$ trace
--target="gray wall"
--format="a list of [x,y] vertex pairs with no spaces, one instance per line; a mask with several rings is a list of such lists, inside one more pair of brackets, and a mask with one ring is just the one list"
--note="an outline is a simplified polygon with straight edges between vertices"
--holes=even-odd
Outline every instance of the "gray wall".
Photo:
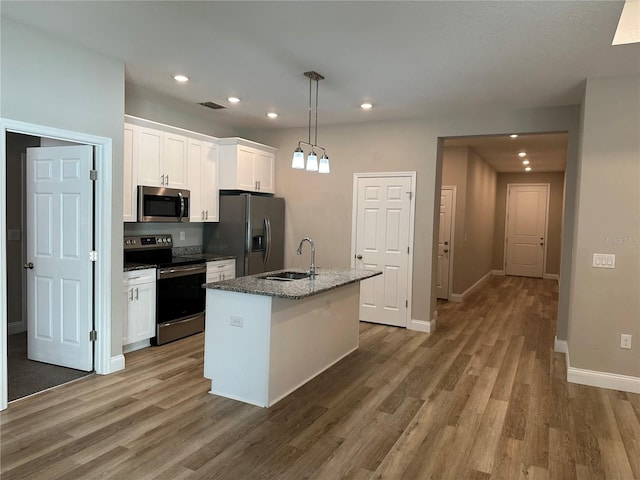
[[[640,377],[640,127],[640,75],[610,78],[592,78],[587,81],[583,113],[583,132],[579,165],[577,208],[575,212],[575,239],[573,251],[573,280],[569,309],[568,340],[571,367]],[[616,255],[616,269],[592,269],[592,253],[611,253]],[[619,349],[621,332],[633,335],[632,350]]]
[[112,317],[112,355],[121,354],[122,274],[122,182],[116,181],[123,176],[123,126],[124,104],[124,67],[122,63],[41,32],[1,17],[0,46],[0,116],[9,119],[105,137],[113,139],[113,161],[111,166],[113,179],[113,199],[111,225],[111,234],[115,240],[111,246],[112,294],[111,305]]
[[547,246],[547,253],[544,274],[560,274],[560,261],[562,241],[562,223],[564,196],[564,172],[545,172],[531,173],[499,173],[497,179],[496,218],[495,239],[493,252],[493,270],[504,270],[504,248],[506,209],[507,189],[508,184],[550,183],[548,219],[548,231],[546,240]]
[[[280,148],[276,161],[276,193],[287,198],[286,221],[285,265],[303,265],[294,252],[299,239],[308,235],[315,239],[318,250],[317,261],[319,266],[349,266],[350,249],[353,172],[417,171],[416,218],[414,246],[412,319],[432,320],[436,302],[431,288],[436,271],[432,268],[436,253],[434,246],[434,216],[440,196],[441,176],[438,146],[440,137],[493,134],[568,131],[570,140],[568,156],[572,159],[577,153],[580,111],[578,107],[551,108],[504,111],[484,111],[466,115],[355,125],[319,126],[319,143],[328,149],[332,171],[331,175],[319,175],[291,169],[291,156],[299,139],[306,138],[306,129],[266,130],[247,130],[241,133],[244,137]],[[561,282],[570,282],[570,276],[562,274]],[[560,318],[559,323],[567,322],[567,318]]]
[[461,294],[493,270],[493,255],[496,191],[496,172],[470,147],[445,147],[443,151],[442,170],[442,185],[456,186],[456,209],[453,221],[455,225],[453,245],[452,293]]

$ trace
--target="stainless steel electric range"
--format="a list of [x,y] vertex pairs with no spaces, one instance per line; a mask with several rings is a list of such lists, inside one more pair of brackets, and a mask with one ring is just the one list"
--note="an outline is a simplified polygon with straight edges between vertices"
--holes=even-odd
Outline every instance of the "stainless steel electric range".
[[206,277],[206,263],[204,259],[185,257],[176,257],[172,255],[173,242],[171,235],[126,236],[124,240],[124,256],[125,264],[137,263],[156,267],[156,336],[150,341],[155,345],[161,345],[200,332],[204,331],[205,291],[202,287]]

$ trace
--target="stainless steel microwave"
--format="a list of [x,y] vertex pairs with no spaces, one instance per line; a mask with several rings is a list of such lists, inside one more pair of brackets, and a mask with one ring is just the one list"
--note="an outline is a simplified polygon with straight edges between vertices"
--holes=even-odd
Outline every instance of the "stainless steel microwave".
[[189,222],[190,194],[189,190],[176,189],[161,187],[138,186],[138,222]]

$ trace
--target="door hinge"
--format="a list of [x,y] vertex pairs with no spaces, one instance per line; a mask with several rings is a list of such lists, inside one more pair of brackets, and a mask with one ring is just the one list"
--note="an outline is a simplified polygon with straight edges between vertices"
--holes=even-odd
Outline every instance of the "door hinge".
[[406,300],[405,303],[405,307],[408,308],[408,300]]
[[97,339],[97,331],[95,330],[91,330],[89,333],[89,339],[91,342],[95,342]]
[[95,262],[97,261],[97,251],[94,250],[89,253],[89,257],[90,261]]
[[413,193],[414,192],[411,191],[407,192],[407,193],[409,197],[410,202],[411,201],[413,197]]
[[410,248],[411,247],[407,246],[407,254],[411,253],[410,252]]
[[97,181],[98,175],[98,174],[97,170],[90,170],[89,175],[91,181]]

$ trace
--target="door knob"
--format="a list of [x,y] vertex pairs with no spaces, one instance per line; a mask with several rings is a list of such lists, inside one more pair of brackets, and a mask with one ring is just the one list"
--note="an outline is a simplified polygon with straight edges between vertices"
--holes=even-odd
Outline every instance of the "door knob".
[[360,260],[362,259],[362,255],[358,254],[357,256],[356,254],[356,258]]
[[448,245],[450,243],[448,241],[444,241],[444,245]]
[[29,263],[25,263],[23,266],[24,269],[33,269],[34,267],[34,266],[33,262],[27,262]]
[[448,253],[449,251],[449,250],[445,248],[444,251],[444,253]]

